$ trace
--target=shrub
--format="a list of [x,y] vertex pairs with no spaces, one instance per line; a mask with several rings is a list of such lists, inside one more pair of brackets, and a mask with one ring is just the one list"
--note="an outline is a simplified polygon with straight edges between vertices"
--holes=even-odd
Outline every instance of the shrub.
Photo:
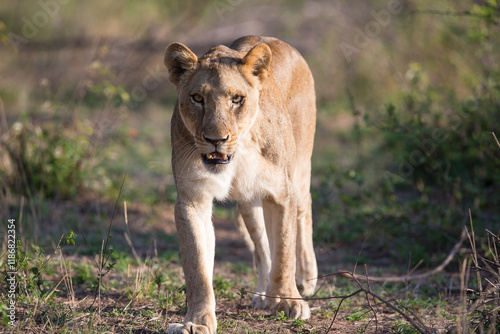
[[[409,63],[404,77],[406,81],[399,95],[380,109],[365,105],[364,120],[350,131],[348,141],[360,143],[353,152],[359,156],[347,165],[323,171],[320,182],[313,188],[316,240],[326,242],[362,242],[367,233],[376,231],[377,238],[364,248],[377,247],[384,252],[388,242],[393,255],[406,258],[411,251],[413,264],[421,259],[428,265],[432,265],[428,260],[440,261],[459,235],[469,207],[485,217],[480,223],[491,228],[498,219],[498,208],[500,204],[500,183],[498,146],[492,134],[500,123],[500,68],[497,62],[490,61],[500,53],[500,48],[496,40],[498,25],[498,7],[482,2],[471,5],[471,9],[463,14],[475,17],[466,26],[468,33],[453,26],[464,27],[462,21],[450,22],[446,33],[462,40],[472,52],[462,56],[475,70],[470,78],[465,75],[460,91],[451,89],[453,82],[446,88],[433,86],[432,75],[418,62]],[[359,113],[351,100],[353,114],[357,121]]]
[[53,125],[41,127],[28,122],[18,122],[12,126],[7,136],[0,142],[5,151],[0,162],[0,178],[3,182],[4,186],[14,193],[27,196],[41,195],[48,198],[67,198],[75,195],[82,189],[86,175],[91,172],[92,160],[92,145],[90,141],[93,130],[80,124],[79,129],[69,128],[59,128]]

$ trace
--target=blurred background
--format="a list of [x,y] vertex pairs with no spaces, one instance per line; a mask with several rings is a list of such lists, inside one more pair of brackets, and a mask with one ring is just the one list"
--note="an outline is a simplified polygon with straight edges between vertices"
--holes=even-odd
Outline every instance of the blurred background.
[[[0,3],[0,213],[3,225],[7,218],[24,213],[24,237],[41,242],[70,229],[102,231],[117,198],[128,203],[143,233],[148,226],[171,243],[172,225],[171,214],[176,192],[171,172],[169,124],[176,95],[163,64],[163,51],[170,42],[182,42],[200,56],[213,45],[229,43],[240,36],[252,34],[278,37],[296,47],[308,61],[316,82],[318,117],[313,166],[313,186],[315,237],[320,262],[332,264],[332,258],[320,255],[337,251],[342,261],[356,260],[360,246],[366,241],[360,262],[390,266],[409,263],[431,268],[442,261],[469,220],[469,208],[476,226],[498,233],[500,218],[500,148],[493,133],[500,137],[499,0],[414,0],[334,1],[286,0],[268,1],[218,0],[82,1],[60,0],[19,0]],[[231,219],[231,203],[216,206],[216,218]],[[150,243],[151,236],[143,236],[144,243]]]

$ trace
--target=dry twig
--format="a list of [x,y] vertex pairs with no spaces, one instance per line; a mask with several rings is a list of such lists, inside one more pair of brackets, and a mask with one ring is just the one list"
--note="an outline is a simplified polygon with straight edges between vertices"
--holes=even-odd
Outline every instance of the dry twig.
[[376,282],[405,282],[411,280],[422,279],[436,274],[444,270],[444,269],[452,260],[460,248],[467,235],[465,227],[462,232],[461,236],[459,240],[452,249],[444,261],[440,265],[433,269],[429,271],[419,274],[400,276],[374,277],[373,276],[367,277],[365,275],[361,275],[353,274],[356,279],[364,280],[368,280]]
[[329,327],[325,332],[325,334],[329,333],[331,330],[344,301],[361,293],[364,293],[368,303],[370,310],[374,315],[375,319],[377,319],[377,315],[369,299],[370,297],[374,300],[378,300],[400,315],[420,333],[427,334],[429,331],[421,320],[410,310],[400,305],[396,305],[390,301],[373,292],[369,284],[367,282],[367,287],[363,286],[356,274],[346,271],[336,273],[319,277],[320,278],[326,278],[326,277],[339,275],[343,276],[347,276],[351,278],[355,281],[359,288],[355,291],[349,294],[340,296],[319,297],[309,298],[278,297],[250,291],[246,291],[244,292],[255,294],[269,298],[276,298],[292,300],[304,300],[308,301],[319,300],[323,300],[340,299],[339,305],[336,309]]

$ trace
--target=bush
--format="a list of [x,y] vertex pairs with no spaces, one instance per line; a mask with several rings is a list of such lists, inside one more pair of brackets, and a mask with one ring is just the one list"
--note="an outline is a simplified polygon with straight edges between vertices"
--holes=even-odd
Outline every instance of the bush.
[[486,88],[484,93],[477,92],[474,98],[458,99],[452,94],[448,95],[440,94],[442,101],[431,98],[436,94],[430,87],[424,92],[413,91],[404,95],[402,106],[397,107],[392,104],[387,105],[385,116],[375,126],[380,129],[383,136],[381,150],[390,150],[395,159],[389,166],[390,174],[386,174],[387,186],[392,190],[412,190],[422,200],[441,204],[449,208],[462,208],[474,207],[478,209],[491,209],[499,205],[500,195],[494,191],[500,184],[500,176],[496,171],[500,163],[497,145],[492,134],[495,129],[496,124],[500,124],[500,87],[492,85]]
[[7,136],[0,143],[6,149],[0,161],[0,176],[3,186],[14,193],[30,197],[38,195],[48,198],[67,198],[75,195],[83,188],[85,179],[91,171],[92,161],[92,145],[90,141],[93,130],[80,124],[79,129],[69,128],[59,128],[53,125],[48,125],[44,128],[27,122],[22,123],[18,122],[12,126]]
[[[463,56],[475,70],[474,77],[464,79],[461,91],[434,86],[431,74],[419,63],[409,63],[401,94],[378,111],[370,105],[365,108],[364,121],[349,132],[349,141],[359,141],[356,160],[343,168],[337,167],[322,172],[322,179],[313,190],[317,241],[328,242],[362,242],[369,231],[376,235],[365,247],[372,256],[378,250],[404,260],[411,252],[413,265],[421,259],[428,265],[439,262],[459,236],[469,208],[482,217],[481,224],[492,229],[499,216],[500,199],[499,148],[492,134],[500,123],[500,67],[493,61],[500,52],[500,47],[495,41],[499,18],[489,12],[498,12],[498,8],[482,2],[473,6],[467,15],[474,15],[475,33],[463,34],[463,30],[449,27],[448,35],[458,31],[471,52]],[[359,113],[352,102],[352,112],[356,118]]]

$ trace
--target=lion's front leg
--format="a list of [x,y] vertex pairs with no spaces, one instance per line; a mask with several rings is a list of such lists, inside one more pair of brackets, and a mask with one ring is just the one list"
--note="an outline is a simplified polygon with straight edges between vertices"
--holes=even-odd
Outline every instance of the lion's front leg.
[[270,282],[266,291],[266,307],[269,308],[272,314],[276,314],[283,312],[287,317],[306,319],[310,318],[310,310],[308,305],[301,297],[297,288],[295,279],[296,263],[296,240],[297,228],[296,224],[297,204],[295,194],[289,194],[289,196],[280,203],[274,200],[270,199],[263,201],[264,214],[267,232],[271,248],[272,265],[270,275]]
[[211,217],[212,198],[195,201],[184,199],[180,193],[175,208],[175,217],[181,255],[186,284],[186,288],[188,311],[183,324],[172,324],[169,328],[168,334],[193,333],[216,334],[215,299],[212,285],[215,245],[215,237]]

